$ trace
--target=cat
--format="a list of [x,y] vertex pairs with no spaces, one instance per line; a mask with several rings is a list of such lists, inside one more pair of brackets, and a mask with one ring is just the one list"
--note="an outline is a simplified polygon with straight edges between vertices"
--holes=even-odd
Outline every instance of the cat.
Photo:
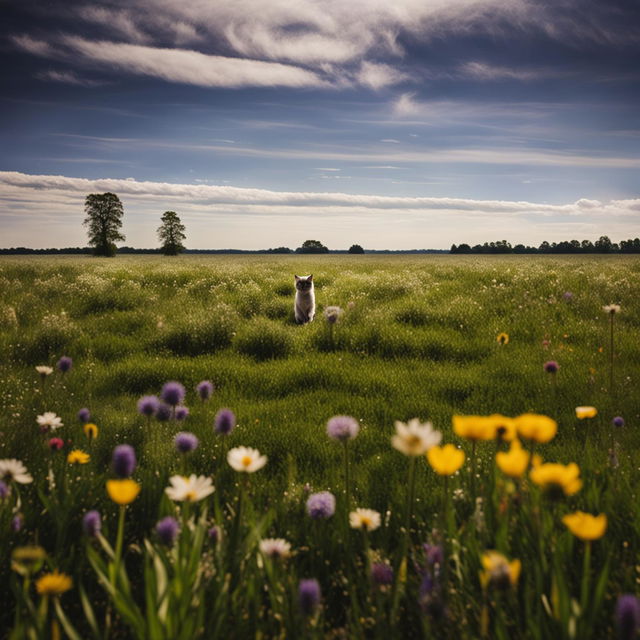
[[296,323],[303,324],[313,321],[315,313],[315,296],[314,291],[313,274],[306,276],[299,276],[295,275],[295,282],[296,292],[294,308]]

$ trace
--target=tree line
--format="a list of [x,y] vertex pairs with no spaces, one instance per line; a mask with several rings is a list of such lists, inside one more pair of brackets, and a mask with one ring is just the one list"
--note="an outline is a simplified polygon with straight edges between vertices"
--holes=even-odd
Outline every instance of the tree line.
[[450,250],[450,254],[611,254],[615,253],[624,254],[640,254],[640,238],[624,240],[614,244],[608,236],[602,236],[594,242],[587,240],[577,241],[579,240],[562,241],[558,243],[544,241],[537,247],[520,244],[513,246],[505,240],[473,245],[463,243],[458,245],[453,244]]

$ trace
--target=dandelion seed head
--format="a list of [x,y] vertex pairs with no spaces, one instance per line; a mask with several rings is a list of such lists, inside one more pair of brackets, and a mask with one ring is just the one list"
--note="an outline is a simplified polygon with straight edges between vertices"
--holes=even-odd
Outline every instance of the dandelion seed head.
[[329,437],[344,442],[353,439],[358,435],[359,427],[357,420],[351,416],[339,415],[331,418],[327,423],[327,433]]

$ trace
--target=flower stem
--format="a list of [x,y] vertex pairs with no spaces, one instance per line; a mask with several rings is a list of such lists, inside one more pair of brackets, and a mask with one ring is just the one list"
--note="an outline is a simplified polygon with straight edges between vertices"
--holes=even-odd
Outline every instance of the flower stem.
[[111,577],[111,581],[114,587],[116,587],[122,553],[126,507],[125,505],[120,505],[119,510],[118,528],[117,532],[115,554],[112,576]]
[[347,512],[348,514],[350,508],[351,502],[349,467],[348,442],[346,439],[344,442],[344,456],[345,478],[345,496],[346,502]]

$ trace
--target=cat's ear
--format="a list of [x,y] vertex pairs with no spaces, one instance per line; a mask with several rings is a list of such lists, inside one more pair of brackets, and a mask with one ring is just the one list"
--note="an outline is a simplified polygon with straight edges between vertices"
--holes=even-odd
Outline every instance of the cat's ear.
[[307,281],[311,281],[313,280],[313,276],[314,275],[310,274],[307,279]]
[[300,279],[300,277],[298,275],[294,275],[295,281],[301,280]]

